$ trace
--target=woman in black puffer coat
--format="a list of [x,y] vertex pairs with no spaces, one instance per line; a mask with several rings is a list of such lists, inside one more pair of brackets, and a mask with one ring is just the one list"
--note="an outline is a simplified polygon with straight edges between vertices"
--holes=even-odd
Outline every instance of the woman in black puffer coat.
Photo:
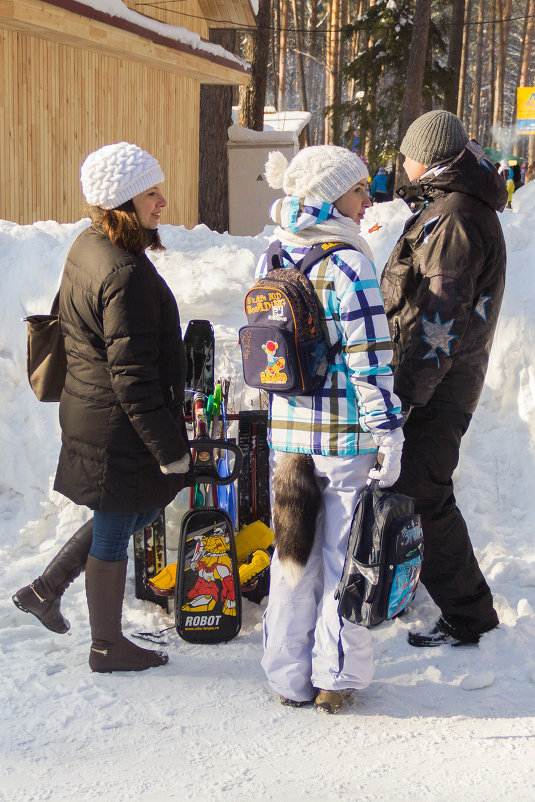
[[191,460],[182,409],[186,363],[177,306],[173,294],[145,254],[145,249],[163,250],[157,230],[161,210],[167,205],[160,188],[164,177],[157,160],[136,146],[124,142],[103,147],[88,156],[81,168],[82,188],[93,224],[76,239],[67,256],[60,289],[60,317],[67,356],[67,376],[60,404],[62,444],[54,489],[94,511],[93,518],[76,533],[37,580],[14,594],[15,605],[37,616],[45,626],[57,632],[67,632],[69,625],[60,612],[61,593],[85,566],[87,596],[93,642],[88,663],[94,671],[140,670],[168,662],[166,653],[142,649],[122,636],[121,617],[127,565],[127,547],[131,535],[153,520],[183,486]]

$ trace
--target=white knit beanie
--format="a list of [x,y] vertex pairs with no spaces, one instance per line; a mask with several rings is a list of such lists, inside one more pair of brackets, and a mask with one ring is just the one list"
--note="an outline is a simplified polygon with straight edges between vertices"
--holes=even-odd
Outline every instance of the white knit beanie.
[[106,145],[88,155],[81,166],[80,177],[83,195],[89,204],[107,210],[114,209],[153,186],[164,181],[164,175],[157,160],[148,153],[137,146],[126,142],[121,142],[116,144]]
[[333,203],[362,179],[367,179],[369,175],[367,167],[357,155],[344,148],[332,145],[321,145],[303,148],[288,162],[284,155],[278,151],[270,152],[265,167],[265,175],[269,186],[275,189],[282,188],[287,195],[308,196],[324,202]]

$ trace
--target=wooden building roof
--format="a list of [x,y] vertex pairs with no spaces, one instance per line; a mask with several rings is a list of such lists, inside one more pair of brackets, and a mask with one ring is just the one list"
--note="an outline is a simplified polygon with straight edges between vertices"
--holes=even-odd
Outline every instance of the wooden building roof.
[[[146,64],[194,78],[208,84],[240,84],[246,82],[249,72],[248,68],[233,59],[168,37],[123,18],[110,15],[74,0],[0,0],[0,27],[20,31],[64,44],[79,46],[113,56]],[[227,0],[220,2],[213,0],[201,0],[207,11],[215,14],[219,6],[219,17],[224,17],[225,6],[240,6],[242,13],[249,0]],[[145,41],[140,48],[139,36]],[[247,19],[243,12],[239,19]]]

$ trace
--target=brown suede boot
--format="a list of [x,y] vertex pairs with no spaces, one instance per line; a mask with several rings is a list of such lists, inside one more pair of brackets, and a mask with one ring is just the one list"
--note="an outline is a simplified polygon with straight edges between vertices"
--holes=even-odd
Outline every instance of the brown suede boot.
[[122,610],[128,560],[113,562],[104,561],[88,556],[86,568],[86,591],[92,637],[92,643],[89,659],[89,666],[94,672],[109,673],[113,671],[140,671],[148,668],[162,665],[168,662],[168,656],[165,652],[144,649],[131,642],[123,636],[121,626]]
[[70,624],[60,611],[61,598],[65,590],[84,569],[92,542],[93,524],[93,519],[90,519],[69,539],[45,569],[41,576],[28,585],[18,590],[12,597],[13,602],[20,610],[33,614],[48,629],[59,634],[64,634],[69,630]]

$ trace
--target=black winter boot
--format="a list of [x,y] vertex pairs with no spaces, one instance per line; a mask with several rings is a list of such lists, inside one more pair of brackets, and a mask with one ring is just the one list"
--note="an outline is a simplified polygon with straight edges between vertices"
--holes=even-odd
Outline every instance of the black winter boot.
[[143,649],[130,641],[123,636],[121,626],[122,610],[128,560],[113,562],[104,561],[88,556],[86,568],[86,590],[92,637],[92,643],[89,659],[89,666],[94,672],[109,673],[113,671],[139,671],[168,663],[168,656],[166,652]]
[[444,615],[439,618],[430,632],[426,633],[408,632],[408,639],[409,644],[416,647],[436,647],[444,645],[459,646],[474,646],[478,644],[480,635],[468,629],[452,619]]
[[59,634],[65,634],[70,628],[69,620],[65,619],[60,610],[61,598],[65,590],[79,575],[85,566],[91,546],[93,530],[93,519],[90,519],[69,539],[45,569],[42,575],[26,586],[18,590],[12,597],[14,604],[22,611],[32,613],[48,629]]

